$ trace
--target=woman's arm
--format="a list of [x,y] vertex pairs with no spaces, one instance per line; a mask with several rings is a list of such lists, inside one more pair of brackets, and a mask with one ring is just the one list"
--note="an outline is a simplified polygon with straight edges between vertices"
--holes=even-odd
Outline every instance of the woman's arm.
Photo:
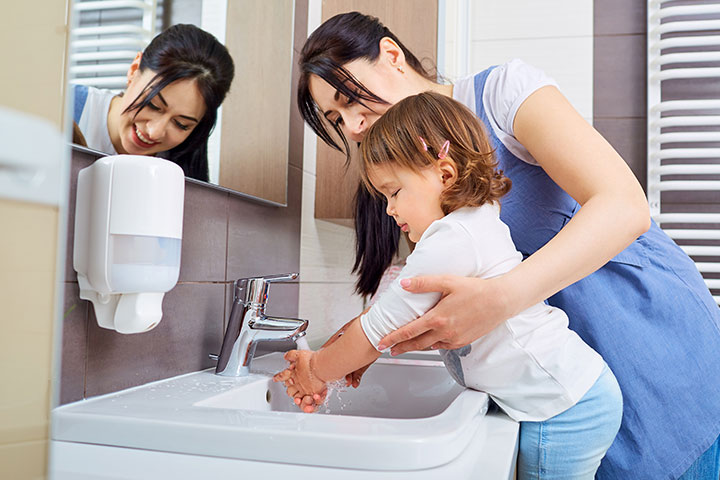
[[544,87],[532,94],[520,107],[514,121],[515,136],[528,150],[553,180],[582,206],[568,223],[552,240],[508,274],[507,284],[514,286],[509,297],[519,308],[516,313],[536,302],[541,301],[597,270],[650,228],[649,206],[641,186],[626,163],[605,139],[577,113],[564,96],[554,87]]
[[546,86],[531,94],[519,108],[514,121],[514,134],[553,180],[581,205],[580,210],[552,240],[507,274],[488,280],[451,277],[419,277],[405,282],[407,290],[414,292],[440,291],[443,297],[439,304],[420,318],[385,337],[378,348],[397,344],[393,349],[393,354],[435,346],[441,348],[458,348],[482,336],[510,317],[592,273],[625,248],[649,228],[650,221],[648,204],[641,186],[621,157],[598,132],[583,119],[555,87]]

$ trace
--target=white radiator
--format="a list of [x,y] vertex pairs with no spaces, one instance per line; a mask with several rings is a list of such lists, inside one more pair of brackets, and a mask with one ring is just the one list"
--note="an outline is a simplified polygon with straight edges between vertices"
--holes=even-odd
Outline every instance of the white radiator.
[[648,98],[647,112],[648,130],[647,191],[652,217],[695,261],[716,301],[720,304],[720,1],[700,4],[675,0],[649,0],[648,5],[648,68],[647,72]]
[[75,0],[73,6],[76,23],[72,31],[70,76],[71,82],[114,90],[123,90],[127,83],[127,71],[136,54],[144,49],[156,33],[156,18],[157,0]]

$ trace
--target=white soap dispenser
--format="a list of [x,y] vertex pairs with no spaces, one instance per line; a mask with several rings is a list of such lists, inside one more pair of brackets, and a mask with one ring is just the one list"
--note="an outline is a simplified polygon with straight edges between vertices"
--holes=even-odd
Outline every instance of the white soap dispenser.
[[159,323],[162,317],[162,301],[164,294],[175,286],[179,276],[184,202],[184,173],[179,166],[169,161],[149,156],[119,155],[101,158],[78,173],[73,265],[77,273],[81,298],[92,301],[99,326],[127,334],[149,331]]

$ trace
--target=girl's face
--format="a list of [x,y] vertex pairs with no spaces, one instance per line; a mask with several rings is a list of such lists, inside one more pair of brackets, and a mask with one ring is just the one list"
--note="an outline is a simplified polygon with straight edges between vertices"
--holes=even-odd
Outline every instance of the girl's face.
[[361,141],[369,127],[394,104],[413,93],[409,91],[407,83],[403,81],[402,73],[381,55],[376,62],[372,63],[365,60],[355,60],[344,65],[345,69],[372,93],[390,103],[388,104],[376,103],[363,100],[367,107],[357,102],[350,101],[322,78],[311,74],[309,81],[309,90],[314,100],[325,117],[331,124],[337,124],[348,139],[357,142]]
[[124,95],[118,98],[121,106],[116,110],[120,115],[114,122],[110,118],[108,125],[114,125],[110,132],[111,140],[120,154],[152,155],[156,153],[169,150],[181,144],[190,134],[204,116],[206,109],[206,105],[194,79],[179,80],[166,86],[152,99],[148,105],[140,110],[125,111],[154,77],[156,73],[148,69],[142,71],[130,68],[128,87]]
[[434,221],[444,217],[441,205],[441,195],[447,185],[447,179],[441,167],[435,166],[427,167],[418,172],[407,168],[382,164],[369,167],[368,176],[374,188],[383,194],[387,201],[387,214],[393,217],[403,232],[407,232],[411,241],[418,242],[425,231],[430,225]]

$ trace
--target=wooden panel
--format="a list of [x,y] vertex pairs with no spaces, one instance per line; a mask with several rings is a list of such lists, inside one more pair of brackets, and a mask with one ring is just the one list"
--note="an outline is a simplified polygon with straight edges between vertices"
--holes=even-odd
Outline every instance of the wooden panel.
[[231,90],[223,104],[219,184],[224,187],[283,204],[287,203],[287,176],[289,132],[291,101],[291,84],[293,16],[293,0],[258,1],[254,0],[233,0],[228,3],[226,44],[235,63],[235,76]]
[[[433,71],[436,64],[437,54],[437,32],[438,0],[323,0],[322,22],[339,13],[353,11],[357,11],[378,17],[423,64],[428,70]],[[333,221],[344,224],[352,217],[352,200],[359,177],[357,167],[351,164],[349,170],[344,169],[345,155],[334,150],[318,140],[317,157],[317,184],[315,202],[315,218]],[[354,158],[357,150],[354,145],[350,154]]]

